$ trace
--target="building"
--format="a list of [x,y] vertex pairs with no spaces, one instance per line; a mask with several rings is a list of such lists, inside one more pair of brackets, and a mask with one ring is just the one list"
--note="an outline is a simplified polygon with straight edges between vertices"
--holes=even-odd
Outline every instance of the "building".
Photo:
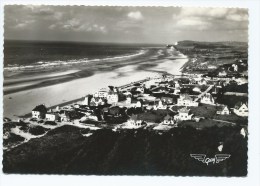
[[167,104],[173,104],[173,98],[169,97],[162,97],[161,99],[162,103]]
[[59,117],[57,113],[49,112],[50,113],[46,113],[45,117],[46,121],[55,121],[59,119]]
[[44,104],[43,104],[36,106],[32,111],[32,118],[43,119],[45,118],[45,114],[47,113],[47,109]]
[[189,95],[185,93],[186,94],[180,94],[180,98],[177,99],[177,106],[198,106],[198,102],[193,101],[193,100]]
[[216,114],[221,115],[229,115],[230,113],[230,109],[229,111],[228,106],[224,105],[219,106],[217,107],[217,111]]
[[198,83],[200,85],[207,85],[207,83],[206,79],[203,78],[199,80]]
[[214,105],[215,103],[215,101],[213,97],[210,93],[205,93],[207,94],[204,94],[201,98],[200,102],[206,104]]
[[103,88],[101,89],[93,95],[95,97],[106,98],[108,94],[109,90],[107,88]]
[[234,106],[234,110],[233,110],[235,114],[239,116],[246,117],[248,116],[248,104],[246,103],[244,103],[240,101],[241,102],[239,102]]
[[65,111],[59,115],[61,122],[63,121],[64,122],[70,122],[71,121],[71,117],[69,112],[67,111]]
[[104,105],[106,101],[105,102],[105,98],[96,97],[92,97],[89,104],[91,106],[95,106]]
[[87,95],[82,102],[81,104],[86,106],[89,105],[89,97]]
[[143,120],[139,119],[138,115],[132,115],[128,120],[127,122],[129,126],[139,127],[143,125],[144,125],[144,124]]
[[137,108],[141,108],[142,106],[141,102],[139,101],[135,101],[137,102],[134,102],[130,105],[133,107]]
[[166,125],[174,125],[174,121],[173,117],[167,114],[164,118],[163,120],[163,124]]
[[184,107],[178,110],[178,114],[174,116],[174,119],[177,120],[191,120],[193,116],[193,114],[190,114],[190,109],[187,109],[187,107]]
[[180,88],[178,87],[174,89],[174,93],[172,93],[176,95],[180,94]]
[[142,87],[137,87],[136,90],[137,92],[144,93],[144,88]]
[[163,104],[163,103],[160,99],[157,104],[155,104],[153,109],[155,110],[160,109],[164,110],[167,109],[167,105]]
[[227,76],[227,72],[224,70],[222,72],[221,70],[218,74],[219,77],[223,77]]
[[110,104],[116,104],[118,102],[119,98],[118,93],[116,92],[110,91],[107,96],[107,103]]

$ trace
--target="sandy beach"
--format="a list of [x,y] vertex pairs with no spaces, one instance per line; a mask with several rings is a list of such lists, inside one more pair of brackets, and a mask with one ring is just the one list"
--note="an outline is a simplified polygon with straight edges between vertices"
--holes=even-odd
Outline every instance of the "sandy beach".
[[[170,59],[162,59],[152,62],[156,65],[140,70],[138,69],[139,65],[135,64],[134,65],[130,64],[113,70],[111,72],[103,71],[96,71],[94,75],[76,79],[69,81],[47,86],[20,91],[4,95],[4,117],[13,118],[24,115],[30,112],[36,105],[40,104],[44,104],[49,107],[80,98],[88,94],[92,94],[93,93],[101,88],[109,86],[109,85],[118,86],[122,85],[148,77],[153,77],[161,73],[166,72],[172,74],[177,75],[181,74],[180,70],[183,65],[188,61],[188,58],[183,57],[172,60]],[[77,71],[68,71],[61,73],[62,72],[53,73],[50,75],[46,75],[50,78],[56,78],[60,75],[68,75]],[[12,86],[24,86],[22,84],[6,87],[6,89],[12,89]],[[35,83],[36,79],[28,84]],[[36,78],[42,78],[41,76]]]

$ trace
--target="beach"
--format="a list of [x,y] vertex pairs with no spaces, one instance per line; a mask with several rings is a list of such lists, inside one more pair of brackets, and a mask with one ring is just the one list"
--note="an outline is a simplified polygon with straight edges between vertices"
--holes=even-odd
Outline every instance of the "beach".
[[[37,105],[44,104],[49,107],[73,100],[81,98],[88,94],[92,94],[102,88],[110,85],[115,86],[119,86],[150,77],[154,77],[159,74],[166,73],[177,75],[181,75],[180,69],[189,59],[185,56],[181,55],[173,59],[160,59],[149,61],[149,59],[143,60],[142,61],[134,59],[126,64],[114,66],[110,64],[114,63],[104,62],[101,66],[103,68],[96,68],[96,71],[92,70],[88,76],[83,72],[89,72],[90,70],[83,69],[83,70],[78,69],[66,70],[43,75],[41,74],[27,77],[23,77],[15,80],[8,80],[4,82],[8,85],[4,87],[4,91],[12,91],[4,95],[4,117],[6,117],[14,119],[29,113]],[[46,78],[54,84],[41,82],[43,78],[46,82]],[[101,70],[106,66],[112,70]],[[14,93],[11,89],[15,89]],[[67,79],[71,79],[68,82]]]

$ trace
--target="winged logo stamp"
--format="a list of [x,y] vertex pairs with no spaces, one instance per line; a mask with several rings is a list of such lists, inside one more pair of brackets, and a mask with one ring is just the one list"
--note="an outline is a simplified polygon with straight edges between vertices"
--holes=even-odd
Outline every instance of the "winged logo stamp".
[[206,155],[204,154],[190,154],[191,157],[208,165],[211,163],[213,164],[220,163],[220,162],[225,160],[229,158],[230,158],[231,155],[229,154],[216,154],[215,157],[211,158],[206,157]]

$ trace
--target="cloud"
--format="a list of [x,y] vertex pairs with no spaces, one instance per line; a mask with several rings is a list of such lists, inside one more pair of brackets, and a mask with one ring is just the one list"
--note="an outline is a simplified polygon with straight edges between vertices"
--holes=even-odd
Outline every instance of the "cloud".
[[183,27],[187,28],[188,27],[192,27],[196,29],[197,30],[204,30],[208,29],[211,25],[211,23],[200,19],[195,17],[196,18],[186,18],[178,20],[176,24],[178,28],[179,27]]
[[24,29],[29,26],[36,21],[32,20],[26,20],[24,21],[19,23],[14,26],[15,29]]
[[132,11],[134,12],[129,12],[127,15],[130,19],[135,20],[142,20],[143,18],[143,16],[141,12],[139,11]]
[[180,29],[205,30],[225,30],[240,29],[242,30],[246,28],[247,23],[248,19],[247,10],[245,9],[223,8],[182,8],[179,14],[173,14],[172,17],[173,20],[176,21],[176,27]]
[[228,14],[226,18],[229,20],[236,21],[247,21],[248,19],[248,15],[244,15],[234,14],[230,14],[229,16]]
[[183,8],[181,12],[181,15],[187,17],[202,17],[213,18],[217,18],[226,17],[224,16],[228,13],[228,9],[226,8]]

